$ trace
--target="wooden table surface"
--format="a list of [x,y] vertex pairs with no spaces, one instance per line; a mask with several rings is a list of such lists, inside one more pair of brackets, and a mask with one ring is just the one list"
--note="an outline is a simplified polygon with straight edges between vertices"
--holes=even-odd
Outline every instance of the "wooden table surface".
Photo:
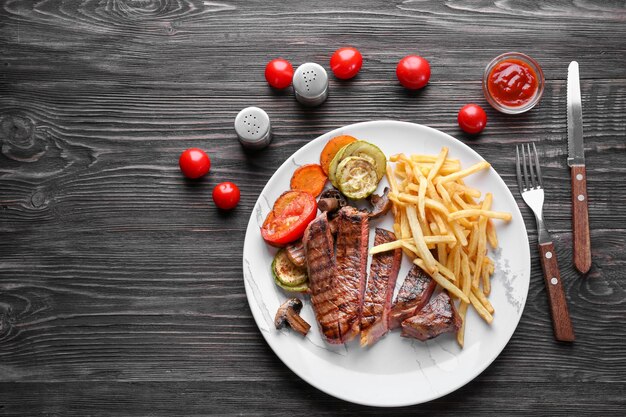
[[[167,0],[3,0],[0,18],[0,415],[201,415],[205,414],[312,415],[381,415],[385,410],[349,404],[316,390],[287,369],[266,344],[251,315],[245,296],[241,260],[245,229],[254,204],[263,186],[286,157],[317,136],[345,124],[376,119],[404,120],[428,125],[457,137],[489,160],[515,194],[529,231],[532,257],[530,293],[520,324],[505,350],[477,379],[457,391],[427,404],[391,410],[393,415],[580,415],[623,415],[626,403],[626,285],[624,279],[626,202],[626,4],[622,1],[468,2],[376,1],[298,2]],[[577,339],[573,346],[554,342],[546,294],[535,247],[537,235],[534,218],[517,193],[513,164],[514,144],[531,140],[539,144],[548,196],[544,212],[555,241]],[[571,59],[580,63],[589,193],[593,267],[585,278],[573,269],[569,170],[566,164],[566,72]],[[304,109],[295,102],[292,91],[273,92],[262,78],[266,61],[282,55],[296,65],[313,60],[327,67],[331,52],[346,44],[360,48],[366,63],[356,79],[343,83],[331,77],[329,101],[317,109]],[[541,63],[547,80],[545,94],[537,108],[520,116],[501,115],[488,106],[481,92],[482,71],[491,58],[506,51],[526,52]],[[255,154],[244,154],[231,127],[238,111],[251,104],[267,109],[276,133],[270,148]],[[394,73],[398,59],[415,52],[430,60],[433,75],[425,90],[413,94],[400,87]],[[181,150],[194,146],[208,150],[213,170],[205,180],[193,183],[183,180],[176,162]],[[456,122],[457,109],[471,101],[487,108],[488,128],[476,140],[460,132]],[[239,183],[243,195],[236,211],[220,214],[210,200],[212,186],[227,179]]]

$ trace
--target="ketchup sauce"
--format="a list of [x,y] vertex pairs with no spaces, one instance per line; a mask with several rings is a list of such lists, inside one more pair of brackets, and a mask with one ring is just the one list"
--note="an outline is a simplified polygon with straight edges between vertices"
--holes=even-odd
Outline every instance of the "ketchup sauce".
[[513,107],[523,106],[531,100],[537,92],[538,88],[538,78],[536,73],[526,62],[516,59],[509,59],[496,64],[489,74],[488,83],[489,92],[494,99],[504,106]]
[[483,74],[483,91],[487,100],[492,107],[501,112],[509,114],[517,114],[525,112],[534,107],[540,100],[543,94],[545,86],[545,78],[539,63],[527,55],[517,52],[509,52],[500,55],[493,59],[487,66]]

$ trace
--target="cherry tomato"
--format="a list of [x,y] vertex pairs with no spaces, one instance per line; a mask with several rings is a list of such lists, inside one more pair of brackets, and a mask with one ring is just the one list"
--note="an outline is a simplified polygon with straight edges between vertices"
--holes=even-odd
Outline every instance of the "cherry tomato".
[[268,215],[263,224],[261,231],[262,236],[266,242],[274,246],[281,247],[302,237],[308,225],[315,217],[317,213],[317,203],[314,197],[309,193],[302,191],[292,191],[284,192],[276,201],[272,210]]
[[198,148],[190,148],[181,153],[179,160],[179,165],[182,172],[187,178],[195,179],[206,175],[209,171],[211,165],[209,157],[204,151]]
[[213,190],[212,194],[212,198],[216,206],[221,209],[225,210],[229,210],[234,208],[238,205],[240,198],[240,191],[236,184],[229,182],[223,182],[216,185]]
[[400,60],[397,66],[396,71],[397,78],[404,87],[414,90],[420,89],[427,85],[431,74],[430,66],[428,60],[416,55],[409,55]]
[[269,85],[275,88],[283,89],[289,86],[293,80],[294,70],[292,64],[288,61],[281,58],[272,60],[268,63],[265,69],[265,77]]
[[471,103],[461,108],[458,114],[458,123],[462,130],[470,134],[478,134],[484,129],[487,123],[487,116],[484,110],[479,105]]
[[350,47],[344,47],[335,51],[330,60],[330,67],[336,77],[340,79],[350,79],[357,75],[361,68],[363,61],[361,53],[356,48]]

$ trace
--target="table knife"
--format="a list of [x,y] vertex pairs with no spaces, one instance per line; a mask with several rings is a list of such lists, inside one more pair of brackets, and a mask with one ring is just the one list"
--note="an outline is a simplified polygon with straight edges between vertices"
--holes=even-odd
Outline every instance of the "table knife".
[[571,171],[572,193],[572,208],[574,263],[576,268],[583,273],[588,272],[591,266],[591,258],[590,237],[588,215],[588,201],[586,183],[586,172],[584,154],[582,110],[579,76],[579,67],[577,61],[572,61],[568,68],[567,93],[568,163]]

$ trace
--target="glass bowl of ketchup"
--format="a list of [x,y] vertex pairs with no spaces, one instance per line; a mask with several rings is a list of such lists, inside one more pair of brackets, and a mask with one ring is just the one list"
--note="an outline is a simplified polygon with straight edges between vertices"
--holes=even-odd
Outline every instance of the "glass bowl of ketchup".
[[486,98],[492,107],[501,112],[509,114],[517,114],[525,112],[533,108],[541,99],[544,89],[545,79],[541,68],[535,60],[524,54],[516,52],[510,52],[501,55],[492,60],[486,67],[483,77],[483,91]]

